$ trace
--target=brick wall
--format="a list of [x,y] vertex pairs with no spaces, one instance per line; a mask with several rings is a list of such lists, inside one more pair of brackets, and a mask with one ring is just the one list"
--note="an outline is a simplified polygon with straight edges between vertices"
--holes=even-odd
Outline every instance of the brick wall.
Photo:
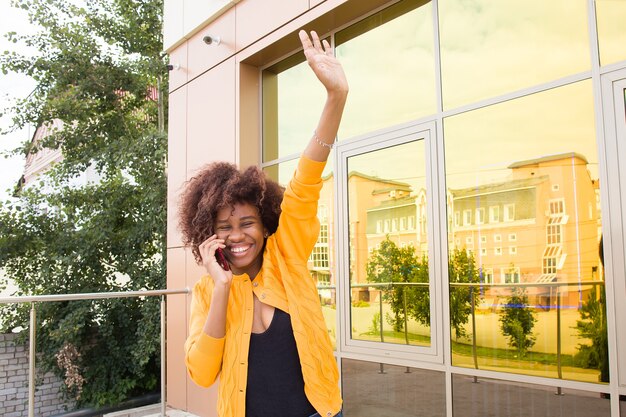
[[[0,334],[0,414],[4,417],[28,417],[28,368],[29,364],[28,351],[28,341],[23,344],[17,341],[18,334]],[[38,371],[36,380],[37,384],[35,394],[35,415],[39,417],[46,417],[58,414],[66,411],[66,404],[61,393],[62,380],[51,373],[42,374]],[[69,409],[72,409],[72,405],[68,404]]]

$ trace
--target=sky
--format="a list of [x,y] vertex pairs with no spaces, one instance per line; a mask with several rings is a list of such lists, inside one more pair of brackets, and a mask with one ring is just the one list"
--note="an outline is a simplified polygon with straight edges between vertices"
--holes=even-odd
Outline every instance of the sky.
[[[0,137],[0,201],[4,201],[11,196],[7,189],[12,190],[23,173],[25,159],[21,156],[5,159],[4,155],[6,151],[14,149],[21,143],[30,139],[35,129],[29,128]],[[7,51],[26,51],[23,46],[9,42],[4,35],[11,30],[20,33],[31,33],[35,30],[30,24],[24,11],[10,7],[10,0],[0,0],[0,53]],[[26,98],[36,85],[33,79],[17,74],[0,74],[0,109],[7,108],[15,98]],[[4,130],[10,126],[11,120],[9,115],[5,115],[0,120],[0,125]]]
[[[5,201],[11,197],[11,191],[23,173],[24,165],[24,157],[20,156],[4,159],[4,153],[13,149],[21,143],[30,139],[34,129],[31,127],[0,137],[0,201]],[[8,41],[4,34],[10,31],[21,33],[31,33],[34,29],[29,23],[26,15],[23,11],[10,7],[10,0],[0,0],[0,54],[8,50],[25,51],[25,49]],[[4,74],[0,73],[0,109],[7,108],[15,98],[26,98],[36,85],[33,79],[16,74]],[[8,287],[0,292],[0,296],[10,296],[16,288],[12,283],[8,282]],[[4,129],[9,128],[11,120],[10,115],[5,115],[0,120],[0,126]]]

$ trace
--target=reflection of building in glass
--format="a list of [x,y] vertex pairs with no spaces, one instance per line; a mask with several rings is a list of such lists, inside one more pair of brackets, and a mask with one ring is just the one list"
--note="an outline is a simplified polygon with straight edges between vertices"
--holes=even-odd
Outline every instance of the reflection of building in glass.
[[[309,258],[308,267],[313,277],[318,285],[325,286],[331,285],[330,252],[330,238],[329,240],[330,220],[328,214],[328,207],[324,204],[320,204],[318,208],[318,218],[320,222],[320,230],[318,239]],[[330,298],[330,293],[327,293],[324,298]]]
[[[482,282],[497,284],[522,283],[560,283],[585,281],[599,279],[597,250],[599,239],[599,212],[596,204],[598,184],[589,174],[586,157],[575,153],[564,153],[513,163],[508,168],[512,171],[507,181],[483,184],[469,188],[448,190],[449,241],[452,248],[463,249],[473,256],[480,271]],[[367,282],[365,269],[369,255],[387,236],[400,247],[413,246],[418,256],[427,255],[426,206],[426,193],[424,189],[413,192],[409,184],[352,172],[349,177],[350,215],[350,272],[352,285]],[[320,283],[331,283],[330,275],[328,227],[332,227],[326,206],[320,208],[321,235],[311,258],[311,267]],[[548,308],[555,304],[555,288],[528,288],[534,304]],[[562,299],[563,303],[578,304],[582,292],[589,288],[577,286],[560,290],[570,295]],[[323,196],[332,191],[332,180],[326,178],[322,201],[332,201],[332,196]],[[492,289],[487,295],[493,303],[503,290]],[[365,290],[355,290],[354,299],[369,298]]]
[[[420,233],[426,234],[425,227],[426,197],[424,192],[420,199],[422,206],[421,213],[423,220],[419,220],[415,196],[411,196],[411,187],[407,183],[370,176],[354,171],[349,174],[348,182],[350,201],[349,207],[350,275],[352,284],[367,283],[366,268],[367,260],[372,250],[388,235],[400,246],[411,245],[420,248],[415,237]],[[309,261],[309,266],[318,284],[336,285],[332,274],[334,264],[328,253],[328,249],[333,243],[328,237],[328,231],[334,228],[332,204],[333,200],[333,179],[332,175],[325,178],[321,194],[318,216],[320,220],[320,235]],[[353,299],[369,299],[368,292],[364,289],[354,289]],[[425,238],[423,250],[426,251]],[[375,229],[380,228],[380,232]]]
[[[453,213],[453,221],[449,233],[453,247],[466,250],[474,255],[477,265],[482,271],[482,280],[487,283],[520,283],[579,282],[598,278],[599,213],[596,202],[597,181],[592,179],[587,168],[587,158],[572,152],[517,162],[510,165],[511,175],[508,181],[478,185],[470,188],[449,190],[453,198],[449,211]],[[537,289],[535,303],[548,307],[555,302],[550,288]],[[583,287],[569,287],[569,295],[563,302],[577,304]]]
[[[372,249],[383,240],[386,234],[402,235],[407,236],[400,231],[400,219],[406,216],[407,228],[409,221],[410,207],[406,204],[410,197],[411,188],[407,183],[370,176],[353,171],[349,173],[348,183],[350,231],[349,241],[350,245],[350,283],[359,284],[367,282],[366,265]],[[371,240],[369,233],[371,227],[369,223],[370,211],[386,204],[385,209],[379,211],[379,216],[375,220],[373,227],[377,227],[377,221],[381,220],[383,230],[388,229],[388,233],[381,233],[379,239]],[[370,295],[365,289],[353,290],[353,300],[363,299],[368,300]],[[387,210],[392,210],[394,215],[386,215]],[[400,206],[397,210],[405,215],[401,217],[396,210],[396,206]]]

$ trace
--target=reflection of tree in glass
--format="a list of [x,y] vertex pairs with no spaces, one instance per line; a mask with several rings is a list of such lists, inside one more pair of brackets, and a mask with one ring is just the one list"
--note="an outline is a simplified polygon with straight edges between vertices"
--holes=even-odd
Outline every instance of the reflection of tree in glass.
[[[465,324],[467,324],[471,313],[471,300],[472,294],[469,286],[455,286],[454,283],[479,283],[479,272],[476,267],[473,255],[464,250],[455,249],[449,255],[448,271],[450,284],[450,323],[457,339],[461,337],[467,337],[468,335],[465,329]],[[479,305],[482,300],[479,291],[474,291],[474,300],[475,306]]]
[[603,286],[600,290],[599,298],[597,291],[597,286],[593,286],[588,299],[581,307],[580,312],[581,320],[577,320],[576,324],[576,328],[580,336],[591,341],[591,345],[583,344],[578,344],[578,352],[575,359],[581,366],[600,370],[599,378],[600,382],[609,382],[609,365],[607,333],[606,306],[606,298]]
[[528,305],[529,300],[525,289],[521,287],[515,287],[513,290],[501,312],[500,321],[502,333],[508,337],[508,345],[517,349],[520,358],[526,355],[527,351],[535,344],[536,337],[531,334],[533,328],[536,321],[535,313]]
[[[604,286],[601,287],[599,297],[597,293],[597,286],[594,285],[587,300],[582,306],[580,310],[581,320],[578,320],[576,327],[580,336],[591,340],[592,345],[580,344],[578,345],[579,352],[574,359],[584,367],[599,369],[600,373],[599,378],[600,382],[609,382],[609,360],[606,309],[606,295]],[[601,263],[604,267],[603,237],[601,237],[599,243],[598,254]]]
[[[426,256],[418,257],[415,249],[411,246],[400,248],[387,236],[378,249],[373,251],[368,260],[367,267],[367,277],[369,282],[389,283],[391,288],[385,294],[385,299],[390,305],[393,315],[387,318],[389,324],[393,326],[394,331],[401,331],[406,321],[410,317],[424,325],[430,326],[430,304],[429,289],[427,285],[419,285],[428,283],[429,279],[428,260]],[[468,323],[471,312],[471,287],[450,285],[450,314],[451,326],[455,333],[456,338],[468,336],[464,326]],[[479,283],[479,275],[472,255],[468,255],[465,251],[456,250],[450,254],[449,267],[450,283]],[[474,305],[479,305],[482,299],[478,291],[474,291]],[[393,283],[413,283],[417,285],[393,285]]]
[[428,265],[425,256],[420,260],[416,254],[415,248],[411,246],[400,248],[387,236],[385,240],[381,242],[379,249],[373,251],[368,260],[366,269],[368,282],[390,283],[390,290],[385,292],[384,298],[390,305],[394,316],[387,316],[388,323],[398,332],[402,330],[409,316],[424,324],[429,325],[430,314],[428,286],[421,286],[393,285],[393,283],[428,283]]

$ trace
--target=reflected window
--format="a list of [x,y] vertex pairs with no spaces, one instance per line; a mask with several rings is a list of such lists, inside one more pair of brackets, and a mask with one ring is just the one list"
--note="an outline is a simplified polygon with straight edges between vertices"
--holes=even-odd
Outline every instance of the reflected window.
[[504,207],[504,221],[507,222],[514,221],[515,219],[515,205],[513,204],[506,204]]
[[339,139],[348,138],[360,134],[387,127],[433,113],[436,109],[434,44],[432,18],[432,7],[430,1],[418,0],[403,0],[335,34],[336,54],[341,62],[350,84],[350,98],[346,105],[338,135]]
[[[429,291],[428,238],[426,231],[416,227],[415,214],[418,210],[426,191],[425,148],[424,140],[419,139],[405,143],[347,157],[347,183],[349,235],[351,316],[349,325],[352,339],[388,343],[425,346],[430,346],[430,295]],[[398,219],[408,218],[408,229],[398,228]],[[376,233],[376,228],[382,221],[384,234]]]
[[463,224],[464,226],[468,226],[471,225],[472,215],[472,214],[471,210],[464,210],[463,215]]
[[488,284],[490,284],[494,282],[493,279],[493,269],[491,268],[485,268],[483,271],[482,275],[483,279],[482,282]]
[[520,281],[520,271],[519,267],[514,267],[516,268],[509,268],[502,271],[502,282],[506,284],[517,283],[521,282]]
[[498,206],[490,206],[489,209],[489,222],[492,223],[498,223],[500,220],[500,207]]
[[476,209],[475,217],[476,219],[476,224],[483,224],[484,222],[484,217],[485,209],[483,208],[480,208]]
[[[587,12],[586,1],[513,0],[505,1],[479,0],[448,0],[438,2],[440,25],[442,89],[444,109],[448,109],[564,77],[568,75],[590,70]],[[614,28],[623,32],[623,19],[616,18]],[[623,53],[624,40],[619,44]]]

